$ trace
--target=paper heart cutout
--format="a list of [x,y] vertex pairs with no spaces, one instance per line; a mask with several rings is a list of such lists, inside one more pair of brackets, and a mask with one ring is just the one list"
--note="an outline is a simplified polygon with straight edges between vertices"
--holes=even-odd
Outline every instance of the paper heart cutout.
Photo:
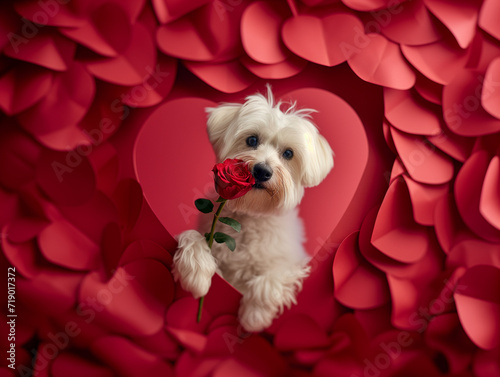
[[185,66],[193,73],[209,85],[218,90],[225,93],[233,93],[241,91],[249,87],[256,79],[237,59],[229,62],[217,63],[193,62],[184,62]]
[[0,79],[0,107],[6,114],[11,115],[16,114],[27,109],[35,104],[45,96],[52,86],[53,74],[48,70],[37,66],[31,65],[17,64],[16,66],[5,73]]
[[59,29],[62,34],[101,55],[111,57],[116,56],[127,47],[131,37],[131,27],[129,17],[120,5],[110,2],[108,2],[95,9],[87,16],[82,24],[71,27]]
[[497,59],[492,60],[487,69],[484,78],[482,91],[481,98],[481,102],[484,109],[491,115],[499,119],[500,119],[500,111],[498,105],[500,98],[500,90],[498,89],[500,78],[500,58],[495,58]]
[[51,365],[51,374],[55,377],[61,377],[69,375],[76,377],[83,377],[91,375],[95,377],[113,377],[113,372],[107,368],[95,362],[68,352],[63,352],[56,357]]
[[441,41],[433,43],[415,46],[405,45],[401,46],[402,53],[409,62],[424,75],[431,80],[442,85],[447,85],[466,64],[469,54],[469,50],[464,50],[455,45]]
[[423,1],[417,1],[405,2],[395,7],[393,11],[389,11],[381,14],[373,20],[376,24],[374,28],[381,29],[382,33],[391,40],[400,44],[411,45],[421,45],[434,42],[442,38],[441,34],[432,16],[425,6]]
[[457,41],[460,47],[464,49],[468,47],[475,35],[479,8],[482,1],[452,2],[448,2],[440,0],[425,0],[423,1],[426,6],[451,32]]
[[342,4],[343,3],[350,8],[359,11],[375,11],[379,9],[383,9],[385,8],[397,6],[398,1],[388,0],[342,0]]
[[68,39],[56,32],[51,30],[42,29],[35,37],[29,40],[29,43],[24,43],[18,46],[11,44],[7,46],[4,52],[7,56],[42,66],[52,70],[61,71],[67,70],[70,64],[73,59],[76,48],[76,44],[72,41]]
[[248,5],[242,15],[241,24],[241,37],[243,46],[247,54],[254,60],[259,63],[266,64],[275,64],[283,61],[291,54],[282,43],[280,33],[281,25],[288,15],[287,8],[285,4],[258,1]]
[[265,79],[284,79],[295,75],[302,71],[306,66],[308,62],[305,60],[295,55],[291,55],[284,61],[274,64],[261,64],[252,60],[252,59],[247,56],[243,56],[240,61],[250,72],[259,77]]
[[[142,84],[150,75],[155,73],[156,65],[156,50],[150,34],[146,27],[140,23],[136,23],[131,31],[131,35],[126,46],[118,53],[107,58],[101,57],[96,57],[85,60],[87,69],[95,76],[105,81],[120,85],[130,86]],[[162,74],[167,76],[170,72]],[[149,88],[144,85],[146,91]]]
[[[331,67],[339,64],[347,60],[352,52],[359,44],[360,35],[364,37],[364,28],[362,23],[356,16],[346,13],[337,13],[321,18],[309,15],[301,15],[291,18],[284,23],[282,30],[282,37],[285,44],[292,52],[305,59],[315,63]],[[316,43],[310,43],[313,39]]]
[[239,19],[236,12],[242,12],[244,6],[232,7],[232,14],[230,18],[225,15],[226,9],[217,2],[212,2],[201,7],[187,15],[177,20],[161,26],[157,29],[156,40],[157,44],[160,50],[166,54],[178,58],[195,61],[223,61],[236,58],[241,50],[239,30]]
[[481,194],[479,206],[480,212],[481,214],[491,225],[500,230],[500,195],[499,197],[500,189],[500,158],[497,154],[490,162],[484,178],[483,186],[481,190]]
[[465,331],[472,341],[479,347],[485,349],[495,349],[500,343],[500,269],[493,266],[483,265],[478,265],[468,269],[460,279],[454,293],[458,314]]
[[358,231],[350,235],[342,242],[337,251],[333,266],[333,275],[335,291],[335,298],[344,305],[354,309],[370,309],[378,307],[388,302],[390,298],[386,279],[384,273],[377,269],[365,260],[359,251],[358,242]]
[[[146,121],[136,140],[134,155],[136,176],[142,187],[146,199],[160,221],[173,236],[185,230],[196,228],[198,212],[193,205],[194,200],[201,197],[214,197],[213,177],[211,172],[215,159],[206,132],[206,119],[205,108],[216,106],[213,102],[198,98],[182,98],[168,102],[156,110]],[[299,107],[312,108],[319,111],[313,115],[313,120],[319,128],[320,132],[329,142],[336,154],[335,167],[323,182],[317,187],[306,189],[306,194],[300,206],[300,212],[305,224],[307,237],[306,249],[311,254],[322,245],[339,222],[350,203],[361,179],[368,159],[368,144],[363,126],[355,111],[344,101],[335,95],[322,89],[307,88],[293,91],[281,96],[285,100],[297,101]],[[158,160],[163,161],[162,173],[158,174]],[[182,177],[173,184],[172,177]],[[169,119],[169,126],[165,128],[165,119]]]
[[[159,331],[164,324],[164,312],[173,299],[174,291],[174,284],[172,276],[166,267],[158,261],[151,259],[141,259],[118,268],[112,278],[108,281],[102,281],[99,272],[89,273],[82,282],[79,294],[79,311],[84,314],[93,309],[95,320],[116,332],[133,336],[142,336],[151,335]],[[96,305],[94,309],[91,305]]]
[[89,347],[94,355],[105,363],[109,365],[116,374],[126,377],[134,377],[139,375],[158,376],[173,377],[174,375],[172,366],[156,354],[148,352],[138,346],[131,340],[123,337],[115,336],[106,336],[98,339]]
[[500,39],[500,25],[496,16],[500,13],[500,4],[495,0],[485,0],[482,5],[479,15],[478,23],[480,27],[488,33],[495,37],[496,39]]
[[399,90],[388,88],[384,88],[384,97],[385,115],[388,121],[395,127],[401,131],[408,133],[420,135],[439,135],[441,132],[440,118],[438,116],[438,111],[430,104],[410,91],[404,90]]
[[325,331],[309,316],[302,314],[295,314],[284,320],[277,331],[274,340],[274,344],[279,351],[290,351],[299,349],[328,347],[330,342]]
[[154,8],[155,13],[159,21],[163,24],[169,23],[178,18],[210,2],[210,0],[193,0],[188,2],[181,0],[152,0],[152,4]]
[[389,88],[400,89],[410,89],[415,83],[416,78],[415,74],[404,58],[398,45],[388,40],[383,36],[379,34],[369,34],[363,36],[365,42],[354,48],[354,51],[347,61],[352,70],[362,79],[369,82]]

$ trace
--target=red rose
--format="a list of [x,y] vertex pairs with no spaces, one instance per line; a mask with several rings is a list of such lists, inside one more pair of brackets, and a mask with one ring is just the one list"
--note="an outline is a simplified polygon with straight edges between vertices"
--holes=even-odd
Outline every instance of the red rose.
[[238,198],[244,195],[249,191],[250,191],[255,183],[255,180],[251,172],[248,168],[248,166],[244,161],[236,159],[226,159],[224,162],[216,164],[213,169],[214,174],[215,186],[217,192],[223,199],[227,199],[229,200]]

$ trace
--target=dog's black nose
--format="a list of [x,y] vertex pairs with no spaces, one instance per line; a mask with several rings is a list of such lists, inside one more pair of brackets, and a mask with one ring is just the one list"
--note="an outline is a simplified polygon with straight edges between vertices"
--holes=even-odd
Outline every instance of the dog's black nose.
[[265,182],[269,180],[272,176],[273,173],[272,170],[267,164],[263,163],[259,163],[254,166],[253,171],[253,175],[257,182]]

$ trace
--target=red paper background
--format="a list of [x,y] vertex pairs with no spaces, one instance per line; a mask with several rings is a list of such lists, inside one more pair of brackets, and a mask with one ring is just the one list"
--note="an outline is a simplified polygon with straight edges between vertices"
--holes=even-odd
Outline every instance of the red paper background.
[[[15,305],[9,313],[8,294],[3,294],[0,376],[279,376],[500,376],[500,46],[499,7],[495,0],[456,1],[446,0],[315,0],[261,1],[223,0],[140,0],[25,0],[0,3],[0,212],[2,271],[15,267]],[[222,101],[243,102],[246,95],[264,91],[269,82],[278,98],[320,111],[312,117],[336,152],[336,167],[322,185],[308,190],[300,209],[308,232],[307,250],[313,255],[312,272],[294,305],[261,334],[246,334],[237,321],[239,293],[217,276],[206,299],[201,323],[196,323],[197,302],[173,280],[170,269],[176,233],[195,226],[194,198],[213,194],[210,170],[215,160],[206,136],[204,108]],[[15,337],[15,371],[11,369],[9,330]],[[16,314],[14,328],[7,322]]]

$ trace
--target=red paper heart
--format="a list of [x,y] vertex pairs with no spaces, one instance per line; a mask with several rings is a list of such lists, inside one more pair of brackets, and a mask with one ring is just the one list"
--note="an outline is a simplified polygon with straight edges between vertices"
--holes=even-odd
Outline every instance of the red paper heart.
[[[282,30],[282,34],[283,40],[288,48],[296,54],[303,58],[318,64],[329,66],[335,66],[347,60],[352,52],[359,44],[359,37],[364,35],[364,28],[362,23],[357,17],[347,13],[337,13],[321,18],[309,15],[302,15],[291,18],[284,23]],[[315,40],[315,44],[310,42]]]
[[410,89],[415,83],[415,74],[404,58],[398,45],[388,40],[380,34],[370,34],[363,36],[364,42],[354,49],[353,55],[349,57],[348,63],[352,70],[361,78],[366,81],[389,88],[398,89]]
[[288,15],[285,4],[273,3],[269,3],[261,1],[257,1],[247,6],[242,16],[241,23],[241,35],[243,46],[248,55],[254,60],[260,63],[267,64],[275,64],[281,62],[287,58],[290,53],[282,43],[280,33],[281,25]]
[[496,38],[500,40],[500,26],[497,15],[499,14],[500,10],[500,4],[495,0],[485,0],[481,8],[479,15],[479,19],[478,23],[481,28]]
[[456,303],[458,315],[466,333],[476,345],[484,349],[493,349],[500,344],[500,269],[492,266],[484,265],[480,265],[469,268],[458,282],[454,295]]
[[165,266],[160,262],[150,259],[141,259],[118,268],[112,278],[106,282],[101,280],[99,273],[93,272],[86,276],[82,283],[79,294],[79,311],[89,315],[93,314],[95,319],[110,329],[123,334],[144,336],[153,334],[159,331],[164,324],[164,314],[167,306],[171,303],[174,293],[174,285],[172,276]]
[[[154,112],[146,121],[137,139],[134,153],[136,174],[144,192],[145,197],[158,218],[172,235],[176,235],[187,229],[196,228],[198,212],[192,204],[196,198],[214,196],[213,179],[210,171],[215,161],[211,146],[206,135],[206,115],[203,108],[217,106],[213,102],[198,98],[182,98],[168,102]],[[300,212],[305,224],[307,237],[306,249],[312,254],[327,238],[339,222],[350,203],[361,179],[368,159],[368,145],[363,126],[354,110],[337,96],[324,90],[310,88],[293,91],[281,97],[286,100],[297,101],[299,106],[319,110],[312,116],[321,133],[329,142],[336,155],[335,168],[319,186],[307,190],[300,207]],[[162,173],[158,174],[158,161],[162,161]],[[182,180],[172,184],[172,177],[182,177]],[[169,126],[165,128],[165,119],[169,119]]]

